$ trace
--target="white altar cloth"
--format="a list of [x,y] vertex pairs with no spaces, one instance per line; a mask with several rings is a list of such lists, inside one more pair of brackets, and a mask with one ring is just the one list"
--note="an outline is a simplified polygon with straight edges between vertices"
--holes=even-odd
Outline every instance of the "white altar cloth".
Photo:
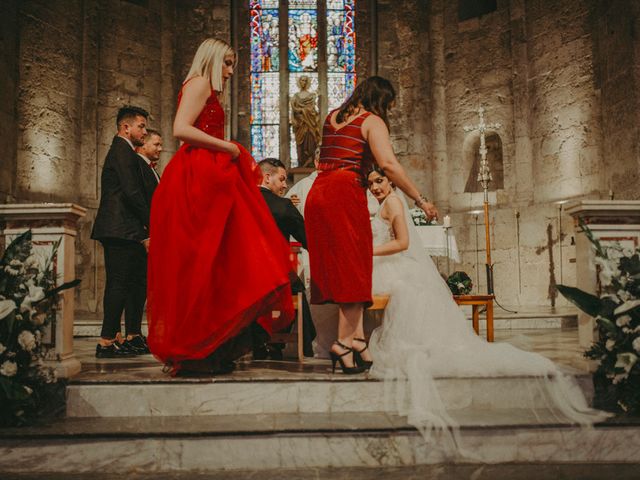
[[447,236],[447,230],[441,225],[428,225],[424,226],[416,226],[424,248],[425,248],[430,256],[447,256],[447,249],[449,258],[458,264],[460,261],[459,253],[455,237],[450,228]]

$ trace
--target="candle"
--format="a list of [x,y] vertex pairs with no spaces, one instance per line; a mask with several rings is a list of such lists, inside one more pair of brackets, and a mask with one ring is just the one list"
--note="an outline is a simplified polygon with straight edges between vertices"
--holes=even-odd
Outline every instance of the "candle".
[[450,228],[451,226],[451,219],[449,215],[445,215],[443,219],[443,226],[446,228]]

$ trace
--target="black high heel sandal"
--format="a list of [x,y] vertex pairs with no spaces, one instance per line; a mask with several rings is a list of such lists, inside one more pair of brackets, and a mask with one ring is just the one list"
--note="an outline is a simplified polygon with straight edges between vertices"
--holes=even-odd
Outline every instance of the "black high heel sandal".
[[[345,374],[356,374],[361,373],[365,370],[363,368],[355,364],[355,353],[353,349],[344,345],[338,341],[333,342],[347,351],[341,354],[334,353],[336,352],[330,350],[330,354],[332,362],[332,373],[335,373],[336,363],[339,363],[342,371]],[[351,353],[354,353],[354,366],[350,367],[346,366],[344,362],[342,357],[346,356]]]
[[359,366],[365,369],[371,368],[373,361],[364,360],[361,354],[368,349],[368,344],[366,340],[361,338],[355,338],[352,340],[360,342],[365,344],[365,346],[362,350],[358,350],[352,347],[354,359],[354,363]]

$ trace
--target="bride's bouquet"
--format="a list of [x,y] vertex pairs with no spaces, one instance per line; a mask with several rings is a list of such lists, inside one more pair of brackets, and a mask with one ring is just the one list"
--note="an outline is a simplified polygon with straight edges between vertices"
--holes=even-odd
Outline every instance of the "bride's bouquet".
[[432,220],[428,220],[425,213],[422,209],[418,208],[414,208],[409,210],[412,219],[415,226],[437,225],[437,219]]
[[636,415],[640,413],[640,312],[640,248],[629,249],[617,244],[603,246],[585,225],[581,224],[582,229],[595,248],[600,294],[596,296],[573,287],[558,285],[558,291],[583,311],[596,319],[598,338],[589,350],[585,352],[585,356],[598,362],[598,368],[594,375],[594,379],[597,407]]

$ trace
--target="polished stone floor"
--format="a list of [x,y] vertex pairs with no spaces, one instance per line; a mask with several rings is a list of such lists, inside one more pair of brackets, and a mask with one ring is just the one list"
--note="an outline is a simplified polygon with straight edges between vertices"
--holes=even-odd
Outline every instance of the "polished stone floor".
[[86,474],[9,474],[2,480],[120,480],[124,478],[128,480],[279,480],[287,479],[304,480],[603,480],[607,479],[626,480],[638,480],[638,464],[518,464],[482,465],[471,464],[469,465],[421,465],[406,467],[320,468],[267,470],[249,471],[217,472],[202,474],[193,473],[141,474],[131,473],[123,474],[102,474],[98,473]]
[[[97,338],[75,338],[74,350],[82,364],[82,372],[71,381],[75,383],[97,383],[160,382],[179,381],[183,383],[210,381],[211,376],[173,378],[162,371],[162,366],[153,356],[148,355],[122,359],[96,359],[94,355]],[[555,329],[507,330],[496,330],[496,341],[510,343],[523,350],[536,352],[547,357],[570,373],[588,373],[588,362],[582,355],[582,350],[578,343],[578,329]],[[307,359],[303,365],[294,360],[280,361],[253,361],[248,357],[239,363],[236,371],[229,375],[218,377],[216,381],[254,381],[279,380],[318,380],[347,381],[367,380],[366,375],[352,376],[332,375],[329,362],[325,359]]]

